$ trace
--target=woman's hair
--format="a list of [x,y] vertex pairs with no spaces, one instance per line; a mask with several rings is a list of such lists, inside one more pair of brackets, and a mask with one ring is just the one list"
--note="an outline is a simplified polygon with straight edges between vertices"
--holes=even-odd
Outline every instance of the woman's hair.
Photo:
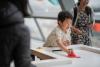
[[57,20],[62,22],[66,19],[73,19],[72,15],[67,11],[63,11],[59,12]]
[[78,5],[79,6],[80,5],[80,1],[82,0],[78,0],[77,6]]

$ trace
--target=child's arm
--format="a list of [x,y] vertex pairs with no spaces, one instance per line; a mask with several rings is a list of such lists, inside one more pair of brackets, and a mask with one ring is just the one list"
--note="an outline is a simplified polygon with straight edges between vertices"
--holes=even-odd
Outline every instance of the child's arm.
[[81,31],[73,26],[71,28],[73,32],[75,32],[77,34],[82,34],[82,31]]
[[58,39],[57,42],[58,46],[64,51],[68,53],[72,52],[66,48],[66,47],[61,40]]
[[68,40],[64,41],[63,40],[63,44],[66,46],[72,45],[70,44],[72,43]]

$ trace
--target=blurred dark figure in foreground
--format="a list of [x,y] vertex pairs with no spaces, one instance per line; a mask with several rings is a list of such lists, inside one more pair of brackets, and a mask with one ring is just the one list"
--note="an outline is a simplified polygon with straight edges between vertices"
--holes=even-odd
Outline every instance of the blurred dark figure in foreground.
[[14,60],[15,66],[16,67],[35,67],[35,66],[31,64],[30,49],[30,34],[28,29],[24,24],[24,17],[28,16],[29,15],[27,11],[27,5],[28,1],[26,0],[0,0],[0,67],[10,67],[10,64],[12,60]]

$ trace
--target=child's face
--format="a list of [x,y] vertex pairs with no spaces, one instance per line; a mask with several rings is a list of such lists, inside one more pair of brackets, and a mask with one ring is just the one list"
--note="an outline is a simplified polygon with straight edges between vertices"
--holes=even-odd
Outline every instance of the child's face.
[[69,28],[70,26],[71,28],[72,23],[72,19],[65,19],[61,24],[60,22],[60,26],[65,30]]

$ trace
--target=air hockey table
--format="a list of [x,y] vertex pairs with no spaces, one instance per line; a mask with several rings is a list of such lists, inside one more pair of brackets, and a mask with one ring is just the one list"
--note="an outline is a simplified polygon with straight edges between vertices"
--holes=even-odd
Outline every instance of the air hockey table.
[[100,67],[100,48],[93,47],[82,45],[72,45],[68,47],[71,48],[72,48],[76,54],[80,56],[80,58],[71,58],[67,57],[65,52],[60,50],[61,49],[57,47],[51,48],[43,47],[35,49],[32,50],[32,54],[40,58],[42,60],[38,62],[34,62],[35,65],[37,65],[37,67]]

